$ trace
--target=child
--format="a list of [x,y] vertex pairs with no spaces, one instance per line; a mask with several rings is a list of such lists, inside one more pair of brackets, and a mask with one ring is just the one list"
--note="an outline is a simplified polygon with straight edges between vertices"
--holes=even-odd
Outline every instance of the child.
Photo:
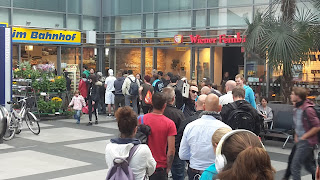
[[[228,128],[218,128],[214,133],[212,137],[212,143],[214,151],[215,153],[218,144],[221,138],[226,134],[232,130]],[[214,163],[205,170],[204,171],[201,176],[200,180],[209,180],[216,179],[216,176],[218,173],[215,166],[215,163]]]
[[82,108],[82,107],[86,106],[85,100],[84,99],[82,95],[81,97],[79,90],[76,90],[72,99],[68,107],[72,106],[73,104],[73,109],[75,110],[75,114],[74,117],[77,121],[76,124],[79,124],[80,122],[80,116]]

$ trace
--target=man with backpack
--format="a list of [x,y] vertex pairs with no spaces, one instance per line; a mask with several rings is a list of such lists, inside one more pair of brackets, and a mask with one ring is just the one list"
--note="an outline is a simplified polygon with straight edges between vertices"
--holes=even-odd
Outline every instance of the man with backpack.
[[125,104],[126,106],[130,106],[130,102],[132,102],[132,106],[134,111],[137,113],[138,113],[137,103],[137,99],[138,99],[140,83],[135,77],[132,70],[128,70],[128,74],[129,74],[125,80],[122,86],[122,93],[124,94],[125,98]]
[[162,77],[163,73],[162,71],[159,71],[157,77],[154,78],[157,78],[153,81],[152,85],[154,88],[155,92],[162,92],[163,87],[164,89],[164,84],[160,78]]
[[245,100],[245,89],[241,87],[238,86],[233,89],[232,92],[234,102],[232,103],[227,104],[223,106],[221,111],[222,121],[227,124],[233,129],[246,129],[253,132],[258,136],[260,132],[263,125],[263,118],[258,112],[255,108],[253,108],[251,104]]
[[152,98],[152,94],[154,93],[154,89],[152,85],[150,83],[151,77],[148,75],[147,74],[144,78],[144,84],[140,86],[139,91],[140,101],[141,99],[142,105],[142,109],[144,114],[151,112]]
[[313,152],[315,146],[318,142],[318,134],[320,125],[319,118],[315,109],[314,103],[307,99],[306,100],[307,94],[307,89],[300,87],[294,87],[290,96],[291,100],[295,105],[293,113],[293,117],[295,133],[294,139],[295,143],[296,149],[293,156],[291,164],[291,173],[294,180],[301,180],[301,166],[304,165],[306,170],[312,174],[312,178],[315,179],[315,172],[316,168],[315,164],[313,160],[314,159]]

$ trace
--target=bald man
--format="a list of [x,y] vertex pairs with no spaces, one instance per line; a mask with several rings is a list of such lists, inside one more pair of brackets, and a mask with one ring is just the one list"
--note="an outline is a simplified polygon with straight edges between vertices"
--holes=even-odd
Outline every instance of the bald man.
[[201,95],[205,94],[203,95],[209,95],[211,92],[211,90],[208,86],[204,86],[201,90]]
[[221,106],[219,104],[219,99],[217,95],[213,94],[209,94],[205,99],[204,106],[203,104],[204,111],[199,115],[199,119],[193,121],[187,125],[183,133],[179,151],[179,156],[181,160],[189,160],[190,162],[187,173],[188,173],[189,180],[196,178],[197,175],[201,175],[203,171],[215,162],[215,156],[212,145],[210,144],[213,133],[218,129],[224,127],[231,129],[230,127],[221,121],[221,117],[218,112],[221,110]]
[[233,99],[232,91],[237,85],[235,81],[231,80],[227,81],[225,85],[225,89],[227,93],[227,94],[224,95],[219,98],[219,104],[222,106],[226,105],[226,104],[234,102]]

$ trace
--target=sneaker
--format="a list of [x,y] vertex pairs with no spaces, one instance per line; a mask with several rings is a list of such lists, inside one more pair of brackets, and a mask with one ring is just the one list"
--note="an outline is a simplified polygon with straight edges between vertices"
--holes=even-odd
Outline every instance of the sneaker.
[[92,126],[92,122],[88,122],[87,126]]
[[96,119],[95,124],[98,124],[98,120],[97,121]]
[[80,124],[80,121],[77,121],[76,124]]

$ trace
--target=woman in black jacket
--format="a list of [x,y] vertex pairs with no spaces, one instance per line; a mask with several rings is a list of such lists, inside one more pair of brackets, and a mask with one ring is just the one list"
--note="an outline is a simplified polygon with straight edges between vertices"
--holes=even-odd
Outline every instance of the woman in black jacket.
[[[89,121],[87,125],[87,126],[91,126],[92,124],[92,112],[94,112],[96,118],[95,123],[96,124],[98,124],[98,120],[97,109],[99,103],[100,95],[99,86],[96,75],[92,74],[89,77],[88,95],[87,96],[88,101],[89,117]],[[91,110],[94,109],[93,111]]]

